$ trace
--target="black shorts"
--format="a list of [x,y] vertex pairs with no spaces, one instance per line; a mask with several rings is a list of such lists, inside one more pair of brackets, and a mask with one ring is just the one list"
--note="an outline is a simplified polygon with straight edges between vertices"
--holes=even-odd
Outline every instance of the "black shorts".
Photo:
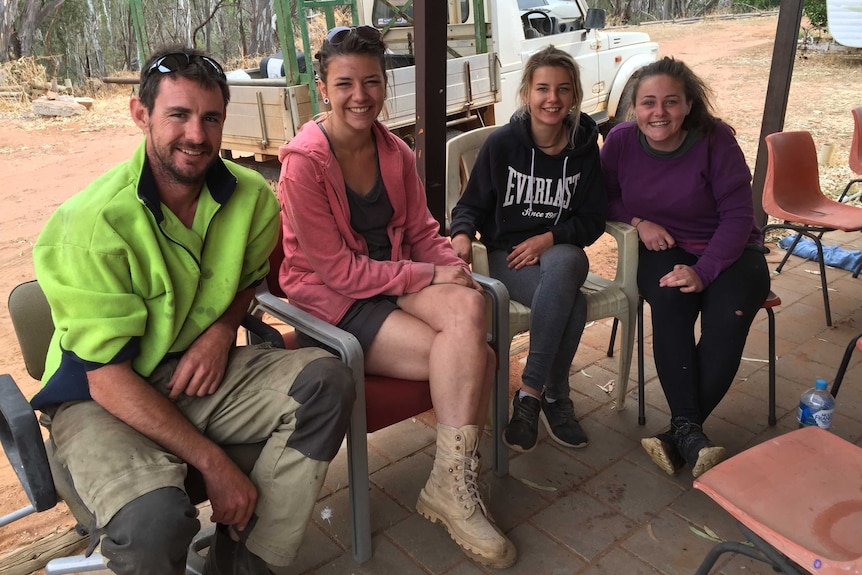
[[[336,326],[355,336],[361,345],[363,352],[367,353],[382,324],[392,312],[398,309],[396,296],[378,295],[368,299],[358,300],[351,306]],[[297,340],[302,346],[317,345],[326,348],[307,336],[298,336]]]

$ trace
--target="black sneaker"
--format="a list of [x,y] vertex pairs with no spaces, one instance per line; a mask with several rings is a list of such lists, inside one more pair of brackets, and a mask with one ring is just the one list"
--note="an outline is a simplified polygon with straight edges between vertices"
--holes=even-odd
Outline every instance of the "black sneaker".
[[643,438],[641,441],[642,446],[651,458],[655,464],[671,476],[676,476],[685,465],[685,461],[680,454],[675,445],[672,433],[668,430],[653,437]]
[[513,401],[513,409],[512,416],[504,431],[503,440],[508,447],[516,451],[524,453],[533,450],[536,444],[538,435],[538,422],[540,409],[540,400],[527,394],[521,399],[516,391]]
[[566,447],[581,448],[588,445],[588,437],[575,416],[573,402],[569,397],[561,398],[551,403],[547,402],[544,393],[541,397],[541,418],[547,431],[553,440]]
[[714,445],[703,432],[701,425],[693,422],[684,417],[673,417],[671,424],[671,432],[677,449],[688,465],[692,467],[692,475],[696,478],[720,462],[725,456],[725,448]]

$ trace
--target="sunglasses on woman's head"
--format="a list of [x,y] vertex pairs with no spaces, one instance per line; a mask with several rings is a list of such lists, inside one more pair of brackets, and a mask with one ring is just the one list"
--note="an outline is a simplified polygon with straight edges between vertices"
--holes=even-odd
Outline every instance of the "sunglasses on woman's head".
[[382,36],[379,30],[373,26],[363,25],[355,27],[341,26],[333,28],[327,33],[326,40],[331,46],[336,46],[344,42],[351,33],[356,33],[362,39],[369,42],[377,42],[381,40]]
[[221,65],[211,58],[205,56],[193,55],[179,52],[168,54],[159,58],[152,64],[148,70],[148,74],[154,71],[164,74],[172,73],[187,68],[193,61],[200,60],[207,64],[219,78],[227,79]]

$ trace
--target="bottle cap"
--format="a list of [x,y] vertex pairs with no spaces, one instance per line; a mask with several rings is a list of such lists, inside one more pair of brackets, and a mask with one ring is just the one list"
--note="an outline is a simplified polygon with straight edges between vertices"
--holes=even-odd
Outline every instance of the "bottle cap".
[[828,386],[826,380],[822,379],[817,379],[815,383],[815,388],[819,390],[826,390]]

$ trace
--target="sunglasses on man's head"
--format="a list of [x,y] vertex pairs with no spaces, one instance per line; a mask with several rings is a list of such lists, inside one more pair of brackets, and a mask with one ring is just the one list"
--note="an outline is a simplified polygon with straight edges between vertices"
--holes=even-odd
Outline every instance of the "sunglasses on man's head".
[[363,25],[355,27],[341,26],[333,28],[327,33],[326,40],[331,46],[336,46],[344,42],[351,33],[356,33],[362,39],[369,42],[376,42],[380,41],[382,36],[379,30],[373,26]]
[[152,64],[148,70],[148,74],[154,71],[165,74],[172,73],[187,68],[194,61],[199,60],[209,65],[219,78],[226,79],[225,74],[220,64],[211,58],[205,56],[193,55],[179,52],[168,54],[159,58]]

